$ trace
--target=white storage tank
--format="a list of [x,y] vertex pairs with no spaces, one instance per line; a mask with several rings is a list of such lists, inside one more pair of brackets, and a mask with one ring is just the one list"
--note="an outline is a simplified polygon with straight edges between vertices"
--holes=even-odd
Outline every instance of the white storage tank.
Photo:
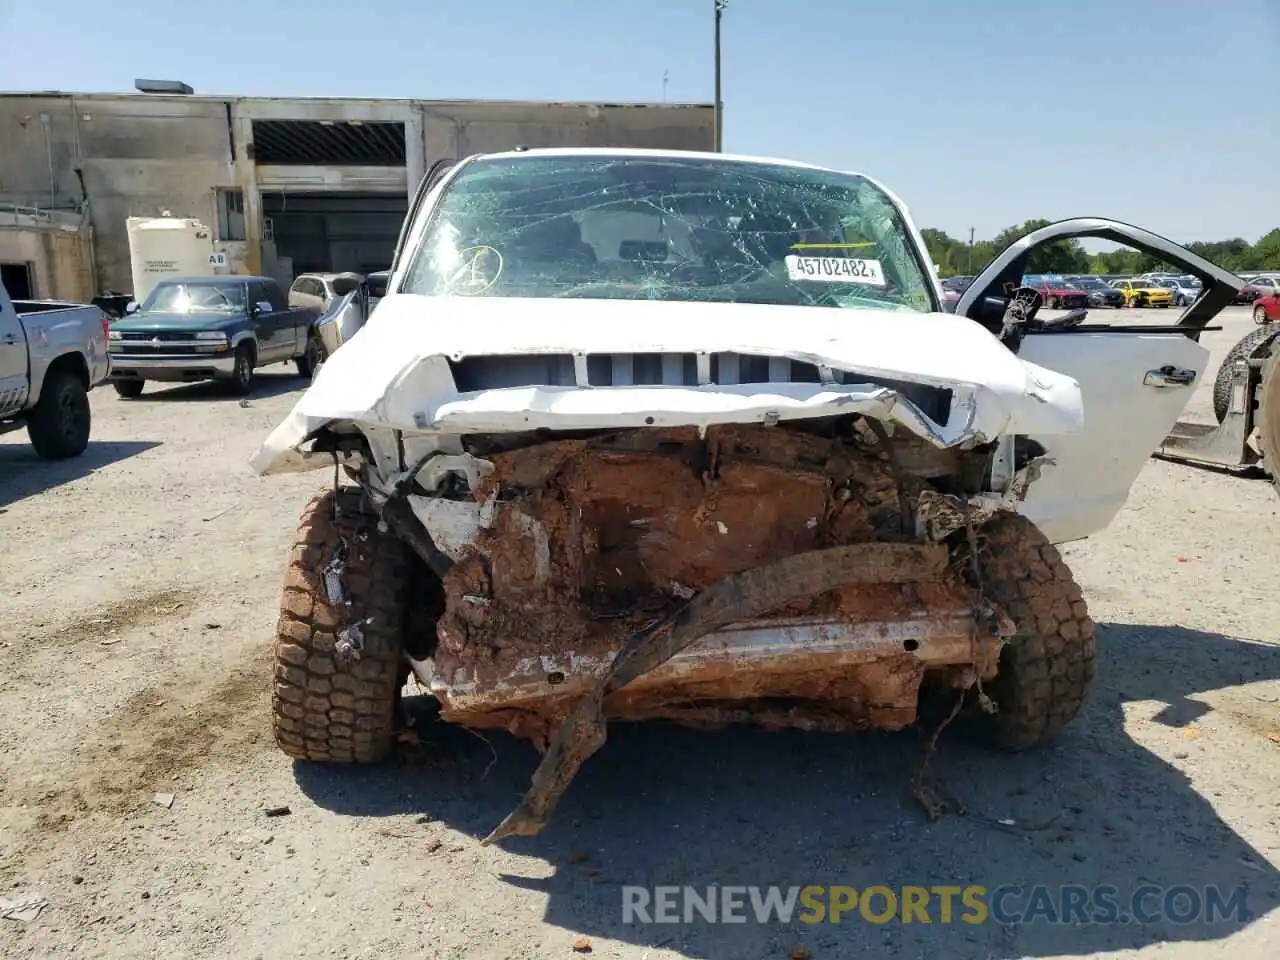
[[126,221],[132,270],[133,297],[140,305],[160,281],[179,276],[211,276],[215,274],[218,259],[209,228],[197,219],[166,216],[156,218],[130,217]]

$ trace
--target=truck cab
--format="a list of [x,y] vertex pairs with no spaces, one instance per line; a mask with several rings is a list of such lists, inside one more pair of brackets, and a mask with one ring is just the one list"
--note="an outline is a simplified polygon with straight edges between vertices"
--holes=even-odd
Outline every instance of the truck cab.
[[168,382],[220,381],[241,396],[251,392],[257,368],[276,363],[295,363],[301,376],[310,376],[313,353],[308,348],[319,313],[312,309],[290,307],[278,283],[272,278],[256,276],[176,277],[159,282],[140,306],[110,327],[110,347],[113,363],[111,378],[117,394],[129,400],[141,396],[147,381]]

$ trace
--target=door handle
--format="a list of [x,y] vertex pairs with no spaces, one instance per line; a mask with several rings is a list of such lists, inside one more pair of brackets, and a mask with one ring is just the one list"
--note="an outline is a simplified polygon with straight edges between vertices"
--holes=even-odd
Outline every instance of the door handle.
[[1182,387],[1190,386],[1195,382],[1197,375],[1194,370],[1176,367],[1172,365],[1167,365],[1156,370],[1149,370],[1144,377],[1144,385],[1159,388]]

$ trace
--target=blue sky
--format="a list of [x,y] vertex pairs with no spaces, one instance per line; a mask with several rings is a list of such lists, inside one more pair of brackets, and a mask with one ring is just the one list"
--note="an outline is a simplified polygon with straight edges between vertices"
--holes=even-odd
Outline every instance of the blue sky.
[[[1178,241],[1242,236],[1251,242],[1280,223],[1280,0],[1081,0],[1052,6],[1012,0],[730,0],[722,25],[726,151],[789,157],[869,173],[901,195],[919,223],[965,237],[972,226],[980,238],[1031,217],[1108,216],[1139,223]],[[0,90],[128,91],[138,76],[184,79],[202,93],[316,96],[621,100],[662,100],[664,69],[671,101],[711,101],[712,0],[599,0],[486,0],[472,3],[423,0],[255,0],[179,4],[157,0],[31,2],[0,0]]]

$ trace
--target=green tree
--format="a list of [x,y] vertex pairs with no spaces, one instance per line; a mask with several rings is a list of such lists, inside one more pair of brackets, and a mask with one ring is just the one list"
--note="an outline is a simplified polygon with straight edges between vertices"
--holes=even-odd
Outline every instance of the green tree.
[[1280,228],[1275,228],[1265,235],[1252,248],[1252,262],[1249,269],[1266,270],[1280,270]]
[[[1153,256],[1126,247],[1088,255],[1077,240],[1059,240],[1039,247],[1031,253],[1027,273],[1058,273],[1135,274],[1151,271],[1176,269]],[[972,246],[935,228],[925,228],[922,233],[934,263],[939,264],[941,276],[978,273],[1009,245],[1029,233],[1049,224],[1048,220],[1032,219],[1020,225],[1008,227],[990,240],[977,241]],[[1280,228],[1274,228],[1252,245],[1242,238],[1213,241],[1197,241],[1186,244],[1188,249],[1229,271],[1280,270]]]
[[933,262],[939,265],[940,276],[966,275],[976,273],[992,260],[998,251],[992,241],[977,241],[971,248],[967,242],[950,237],[945,232],[935,228],[924,228],[921,232]]
[[[1061,273],[1065,274],[1082,273],[1088,269],[1089,258],[1078,241],[1073,239],[1062,239],[1039,245],[1032,252],[1026,269],[1027,273]],[[1042,219],[1031,219],[1020,225],[1007,228],[997,235],[993,242],[996,247],[1001,250],[1030,233],[1050,225],[1050,221]]]

